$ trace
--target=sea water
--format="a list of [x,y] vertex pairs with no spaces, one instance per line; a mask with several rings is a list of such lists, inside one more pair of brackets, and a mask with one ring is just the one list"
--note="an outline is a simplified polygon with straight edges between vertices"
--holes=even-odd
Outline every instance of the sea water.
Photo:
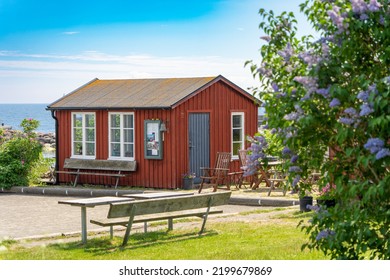
[[20,124],[24,118],[28,118],[27,119],[31,118],[39,121],[40,124],[36,131],[46,133],[55,132],[55,120],[51,117],[51,112],[46,110],[47,104],[0,104],[0,125],[9,126],[16,130],[22,130]]

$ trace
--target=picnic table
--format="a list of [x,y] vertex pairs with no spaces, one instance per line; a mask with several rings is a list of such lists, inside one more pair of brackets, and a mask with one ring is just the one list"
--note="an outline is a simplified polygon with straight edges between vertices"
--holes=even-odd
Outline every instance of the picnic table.
[[111,203],[118,202],[130,201],[134,200],[134,198],[128,197],[118,197],[104,196],[106,197],[101,197],[85,198],[69,200],[62,200],[57,202],[60,204],[65,204],[73,206],[77,206],[81,208],[81,228],[82,242],[84,245],[87,241],[87,208],[92,208],[96,206],[103,205],[107,205]]
[[275,174],[275,168],[283,163],[282,161],[270,161],[265,165],[261,165],[259,169],[258,170],[258,177],[256,176],[254,180],[255,182],[252,188],[254,190],[258,188],[260,184],[260,183],[264,181],[267,187],[272,188],[274,187],[273,181],[274,183],[276,179],[277,180],[285,180],[281,178],[271,178],[271,176]]

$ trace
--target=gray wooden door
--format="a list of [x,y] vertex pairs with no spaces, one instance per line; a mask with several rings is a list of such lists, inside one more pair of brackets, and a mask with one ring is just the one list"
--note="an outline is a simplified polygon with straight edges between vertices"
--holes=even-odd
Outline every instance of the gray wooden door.
[[210,162],[210,128],[209,113],[189,113],[189,157],[190,171],[196,173],[195,183],[199,183],[200,179],[199,177],[201,174],[200,167],[209,167]]

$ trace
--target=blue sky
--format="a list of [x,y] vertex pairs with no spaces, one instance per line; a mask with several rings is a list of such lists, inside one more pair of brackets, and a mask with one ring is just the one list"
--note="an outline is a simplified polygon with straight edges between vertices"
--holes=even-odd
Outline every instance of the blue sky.
[[[261,7],[279,12],[283,10],[292,11],[299,15],[298,4],[302,1],[272,0],[185,0],[138,1],[128,0],[83,0],[51,1],[29,0],[0,0],[0,103],[50,103],[95,78],[106,79],[185,77],[214,76],[221,74],[244,89],[257,85],[248,68],[243,68],[246,60],[259,60],[258,50],[261,46],[258,11]],[[301,21],[303,32],[310,32],[303,16]]]

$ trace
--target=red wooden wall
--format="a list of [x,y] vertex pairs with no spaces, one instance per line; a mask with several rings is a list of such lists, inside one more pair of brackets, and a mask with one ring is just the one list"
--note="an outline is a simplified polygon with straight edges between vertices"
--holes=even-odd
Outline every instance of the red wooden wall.
[[[151,110],[122,110],[128,112],[134,112],[135,124],[135,159],[137,163],[137,170],[132,176],[121,179],[120,185],[138,186],[158,188],[180,188],[182,183],[181,176],[189,169],[188,128],[188,114],[195,112],[208,112],[210,116],[210,164],[215,161],[216,152],[231,152],[231,112],[245,112],[245,135],[253,135],[258,130],[257,118],[258,114],[257,107],[252,100],[244,96],[233,88],[221,81],[218,81],[170,110],[157,109]],[[164,148],[162,160],[144,158],[144,120],[159,119],[166,123],[167,130],[164,134]],[[56,114],[58,121],[58,139],[59,167],[61,171],[65,158],[71,157],[71,111],[65,110],[58,110]],[[96,159],[108,159],[108,110],[93,111],[96,115]],[[95,184],[109,184],[103,176],[94,177],[80,177],[80,182]],[[59,182],[69,182],[72,178],[68,175],[60,174]],[[239,170],[239,160],[233,160],[231,164],[231,170]]]

